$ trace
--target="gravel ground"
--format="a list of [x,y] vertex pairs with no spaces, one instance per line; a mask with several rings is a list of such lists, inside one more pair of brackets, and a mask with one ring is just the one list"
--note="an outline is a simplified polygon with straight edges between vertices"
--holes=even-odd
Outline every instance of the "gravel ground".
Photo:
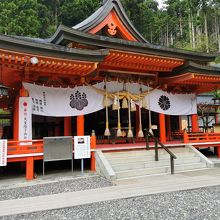
[[181,191],[168,193],[157,194],[153,195],[136,197],[132,198],[109,201],[97,203],[56,210],[39,212],[20,215],[10,216],[0,218],[3,220],[12,220],[16,219],[33,220],[37,219],[46,220],[80,219],[86,220],[89,219],[101,220],[120,219],[120,220],[127,219],[165,220],[216,220],[220,219],[220,185],[215,187],[209,187],[192,190]]
[[4,200],[15,199],[30,197],[33,197],[42,195],[59,194],[57,193],[69,192],[99,188],[103,187],[112,186],[112,183],[104,178],[100,176],[94,176],[92,177],[78,178],[70,180],[54,182],[45,184],[39,184],[31,186],[22,187],[7,189],[0,189],[0,201]]

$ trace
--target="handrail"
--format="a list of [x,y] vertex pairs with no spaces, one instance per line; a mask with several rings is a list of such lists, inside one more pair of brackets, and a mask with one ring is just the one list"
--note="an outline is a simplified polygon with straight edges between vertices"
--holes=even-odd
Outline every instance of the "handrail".
[[165,146],[163,143],[161,143],[159,139],[154,136],[151,132],[148,131],[150,130],[146,130],[146,148],[147,150],[151,149],[149,147],[149,136],[154,139],[155,145],[155,161],[159,161],[158,150],[158,143],[170,156],[170,162],[171,170],[171,174],[174,174],[174,159],[178,158],[166,147]]

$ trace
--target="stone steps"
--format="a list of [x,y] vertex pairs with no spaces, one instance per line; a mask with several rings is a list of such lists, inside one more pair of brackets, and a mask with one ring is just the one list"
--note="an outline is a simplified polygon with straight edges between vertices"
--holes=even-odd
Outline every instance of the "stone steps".
[[[170,173],[170,155],[163,149],[159,149],[159,161],[155,161],[155,150],[148,150],[144,149],[142,150],[134,150],[114,152],[108,152],[103,154],[106,160],[111,168],[113,173],[115,173],[115,178],[117,179],[130,178],[134,177],[151,175],[160,174],[165,174]],[[170,148],[170,151],[176,155],[177,159],[174,160],[174,167],[175,173],[185,171],[203,169],[207,168],[207,165],[195,151],[190,148],[186,147],[180,148]]]
[[[153,153],[148,155],[143,155],[137,156],[127,155],[127,158],[125,155],[121,156],[117,156],[107,157],[106,158],[113,166],[113,164],[124,163],[137,162],[143,161],[141,162],[153,161],[155,160],[155,156],[153,151]],[[179,158],[190,158],[195,157],[195,154],[194,154],[190,152],[182,153],[175,153],[176,157]],[[168,153],[166,154],[160,154],[160,151],[159,153],[159,160],[170,159],[170,155]]]
[[[112,164],[112,166],[113,170],[117,172],[118,171],[122,171],[127,169],[131,170],[136,169],[147,168],[151,167],[155,167],[170,166],[170,160],[168,159],[162,159],[164,160],[154,161],[138,161],[134,162],[134,161],[126,163],[122,163]],[[193,158],[189,157],[190,158],[183,158],[174,160],[174,164],[177,165],[189,163],[195,163],[200,162],[200,158],[196,157],[197,158]]]
[[[163,174],[170,173],[170,166],[164,166],[160,167],[156,167],[146,168],[141,169],[127,170],[116,172],[116,177],[117,179],[133,177],[148,175],[159,174]],[[175,172],[186,171],[193,170],[202,169],[206,168],[206,164],[204,163],[193,163],[189,164],[177,165],[175,167]]]

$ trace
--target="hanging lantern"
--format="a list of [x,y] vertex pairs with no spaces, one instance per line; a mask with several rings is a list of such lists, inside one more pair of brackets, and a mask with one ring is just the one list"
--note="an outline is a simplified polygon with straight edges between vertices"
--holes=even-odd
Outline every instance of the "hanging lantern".
[[7,99],[9,95],[8,92],[8,87],[4,86],[1,82],[0,85],[0,98],[7,97]]
[[2,64],[0,67],[0,74],[1,78],[0,87],[0,98],[7,97],[7,99],[9,95],[8,91],[8,87],[4,86],[2,80]]

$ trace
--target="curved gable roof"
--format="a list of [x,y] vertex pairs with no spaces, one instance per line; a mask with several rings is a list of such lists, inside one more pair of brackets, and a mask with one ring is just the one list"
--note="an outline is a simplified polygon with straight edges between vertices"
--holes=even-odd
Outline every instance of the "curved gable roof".
[[88,32],[99,25],[100,23],[104,21],[107,16],[112,12],[110,11],[115,11],[119,19],[128,31],[137,41],[145,43],[149,43],[148,42],[137,30],[133,25],[127,16],[121,3],[119,0],[106,0],[108,1],[104,1],[102,6],[95,12],[89,17],[80,23],[72,27],[74,29],[80,30],[81,31]]

